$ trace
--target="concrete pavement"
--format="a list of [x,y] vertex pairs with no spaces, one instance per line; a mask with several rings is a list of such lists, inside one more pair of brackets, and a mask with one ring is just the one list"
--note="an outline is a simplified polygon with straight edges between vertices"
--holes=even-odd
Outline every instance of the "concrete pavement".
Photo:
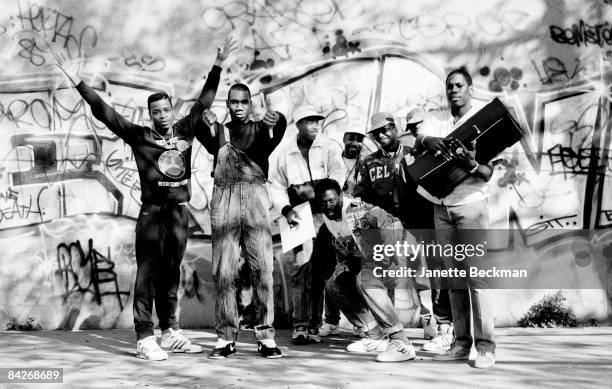
[[[415,361],[383,364],[374,362],[374,354],[349,354],[344,349],[354,338],[349,333],[324,339],[320,345],[295,346],[290,343],[291,330],[277,331],[277,342],[285,355],[283,359],[269,360],[257,356],[252,332],[246,330],[237,343],[238,353],[225,360],[215,361],[205,358],[217,340],[213,330],[184,330],[188,337],[205,348],[204,354],[190,355],[171,354],[168,360],[160,362],[143,361],[135,357],[134,333],[130,330],[93,330],[75,332],[53,331],[19,332],[0,332],[0,367],[64,368],[64,384],[0,384],[6,387],[83,388],[111,387],[182,388],[420,388],[609,388],[612,381],[612,327],[586,327],[570,329],[523,329],[513,328],[496,330],[498,346],[496,367],[487,371],[472,368],[473,361],[444,363],[431,360],[432,353],[418,351]],[[424,343],[421,329],[407,329],[417,349]]]

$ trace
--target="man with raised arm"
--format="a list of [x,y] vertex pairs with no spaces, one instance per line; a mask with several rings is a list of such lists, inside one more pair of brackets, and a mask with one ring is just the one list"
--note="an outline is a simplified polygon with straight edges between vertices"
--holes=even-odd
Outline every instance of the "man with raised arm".
[[268,157],[280,142],[286,128],[286,119],[280,112],[268,111],[260,122],[251,119],[252,105],[250,90],[246,85],[238,83],[230,87],[226,103],[231,120],[224,125],[217,122],[215,114],[208,109],[203,115],[207,130],[197,134],[197,138],[214,158],[214,182],[211,209],[213,276],[216,296],[215,309],[215,326],[218,338],[217,344],[208,357],[212,359],[224,359],[236,352],[235,342],[240,332],[240,322],[237,308],[235,280],[238,276],[241,251],[250,270],[254,293],[253,303],[257,312],[254,327],[259,355],[268,358],[282,358],[282,353],[275,343],[273,284],[273,258],[270,213],[271,204],[266,185],[268,169]]
[[[235,48],[235,41],[228,37],[218,50],[215,63],[197,100],[193,105],[188,115],[176,121],[170,97],[164,92],[150,94],[147,103],[152,126],[147,127],[129,122],[109,105],[88,85],[78,76],[78,71],[60,55],[56,55],[56,64],[74,86],[85,101],[90,105],[93,115],[132,148],[140,179],[142,204],[136,227],[136,254],[137,270],[134,291],[133,313],[137,338],[136,356],[148,360],[165,360],[169,356],[165,350],[181,353],[201,353],[203,348],[192,343],[182,334],[175,314],[177,307],[177,291],[180,279],[180,265],[185,251],[188,235],[188,212],[186,205],[190,199],[191,156],[193,136],[204,129],[202,119],[203,110],[210,106],[214,98],[220,75],[222,63]],[[162,334],[161,349],[154,335],[152,312],[154,302]]]

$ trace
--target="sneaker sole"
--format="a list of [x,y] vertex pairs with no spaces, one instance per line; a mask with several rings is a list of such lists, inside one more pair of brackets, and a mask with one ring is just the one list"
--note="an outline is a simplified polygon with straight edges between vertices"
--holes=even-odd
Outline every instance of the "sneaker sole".
[[422,347],[422,351],[433,352],[445,352],[451,349],[450,348],[450,347],[429,348],[424,348],[426,347],[424,346]]
[[379,362],[383,363],[394,362],[401,362],[405,361],[414,360],[416,357],[416,355],[412,355],[407,358],[398,359],[388,360],[381,360],[377,358],[376,361]]
[[468,355],[464,357],[443,358],[436,358],[436,356],[433,357],[433,360],[436,361],[441,361],[445,362],[450,361],[465,361],[469,360],[469,355]]
[[143,355],[136,355],[137,358],[145,360],[154,361],[161,361],[166,360],[169,358],[167,357],[160,359],[155,359],[149,358]]
[[260,354],[263,357],[267,359],[276,359],[283,358],[284,355],[280,355],[268,356],[264,356]]
[[226,356],[220,355],[214,356],[208,355],[208,359],[225,359],[237,353],[235,352]]

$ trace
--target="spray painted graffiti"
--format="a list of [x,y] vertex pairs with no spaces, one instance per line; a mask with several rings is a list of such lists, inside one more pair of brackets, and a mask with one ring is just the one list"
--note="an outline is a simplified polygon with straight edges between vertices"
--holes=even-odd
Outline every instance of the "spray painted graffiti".
[[[95,119],[77,94],[52,67],[51,49],[81,63],[81,76],[129,121],[150,126],[146,102],[150,92],[169,91],[178,117],[188,112],[221,38],[231,33],[241,42],[241,48],[226,66],[213,109],[221,119],[228,116],[224,100],[231,82],[245,82],[251,86],[257,116],[268,107],[284,112],[290,122],[289,134],[295,131],[291,113],[302,104],[313,104],[324,113],[323,131],[340,145],[344,130],[368,131],[370,114],[378,110],[390,110],[403,130],[406,112],[417,106],[431,113],[445,109],[444,75],[451,67],[465,66],[474,77],[474,98],[483,103],[495,96],[504,97],[528,135],[497,167],[489,188],[493,225],[511,224],[526,237],[528,246],[547,241],[546,234],[582,228],[608,228],[612,226],[612,178],[609,88],[592,80],[609,80],[612,35],[610,24],[582,11],[563,14],[562,10],[589,8],[577,0],[563,0],[552,13],[549,1],[470,2],[470,8],[455,0],[432,7],[425,2],[380,2],[368,0],[251,1],[239,0],[192,2],[179,1],[173,6],[194,17],[146,13],[150,6],[145,0],[113,1],[80,8],[61,2],[1,0],[6,17],[0,17],[0,65],[6,69],[0,83],[0,175],[0,252],[16,250],[29,266],[41,270],[40,279],[22,274],[20,268],[8,266],[10,255],[0,254],[0,303],[14,311],[20,309],[9,301],[15,282],[1,282],[8,279],[44,284],[50,298],[37,300],[34,286],[24,298],[39,312],[49,307],[71,307],[72,312],[47,322],[48,328],[77,328],[89,320],[93,327],[131,326],[129,290],[135,268],[133,252],[133,229],[140,205],[140,183],[131,149]],[[212,325],[212,317],[188,318],[191,312],[209,312],[213,304],[211,278],[209,201],[212,189],[212,158],[201,145],[194,143],[189,249],[181,269],[182,318],[196,325]],[[276,316],[285,321],[290,315],[286,258],[275,252],[275,287]],[[108,282],[97,282],[94,275],[102,269]],[[121,15],[116,21],[103,17],[111,13]],[[593,9],[604,5],[594,0],[588,2]],[[47,269],[57,267],[57,277]]]
[[69,296],[73,293],[89,293],[93,294],[95,300],[99,306],[102,302],[102,296],[113,296],[117,301],[122,311],[124,307],[124,300],[121,296],[129,296],[131,292],[119,290],[118,275],[114,269],[115,265],[111,258],[109,246],[106,257],[93,247],[93,239],[89,239],[88,244],[87,253],[82,249],[80,241],[73,242],[69,244],[61,243],[57,248],[57,261],[58,269],[56,274],[63,279],[65,288],[64,301],[68,300]]
[[612,45],[612,27],[609,22],[594,24],[590,24],[580,19],[578,22],[573,24],[570,28],[564,28],[559,26],[553,25],[550,26],[550,36],[553,41],[560,44],[580,46],[582,45],[586,46],[590,45],[596,45],[600,47],[608,46]]
[[91,26],[85,26],[79,31],[75,31],[73,17],[65,14],[56,9],[33,3],[24,4],[22,0],[17,0],[18,14],[11,19],[17,19],[17,28],[14,37],[17,41],[20,48],[18,56],[27,60],[34,66],[41,66],[47,63],[47,55],[51,53],[50,42],[58,46],[71,58],[80,58],[95,48],[98,39],[96,30]]

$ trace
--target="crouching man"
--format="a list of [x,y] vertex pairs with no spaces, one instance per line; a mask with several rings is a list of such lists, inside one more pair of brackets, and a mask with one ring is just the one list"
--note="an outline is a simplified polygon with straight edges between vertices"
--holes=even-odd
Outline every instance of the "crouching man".
[[[388,277],[379,277],[381,268],[387,270],[406,266],[405,257],[388,256],[382,263],[373,261],[374,246],[381,243],[390,245],[408,240],[414,243],[414,238],[404,230],[399,219],[378,207],[343,196],[338,182],[331,179],[323,179],[318,183],[316,191],[324,216],[324,224],[319,231],[317,239],[328,240],[334,248],[337,262],[333,275],[326,283],[325,292],[340,309],[351,323],[365,333],[366,337],[347,346],[348,352],[380,352],[375,359],[380,362],[396,362],[414,359],[416,354],[389,296],[388,292],[395,287],[396,280]],[[374,267],[378,268],[375,273]]]

